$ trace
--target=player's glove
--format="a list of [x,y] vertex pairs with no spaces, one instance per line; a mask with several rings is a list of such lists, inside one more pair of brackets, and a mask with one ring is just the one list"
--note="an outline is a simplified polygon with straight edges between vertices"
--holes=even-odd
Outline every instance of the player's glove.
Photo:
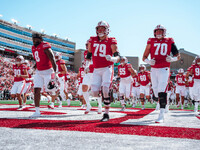
[[147,58],[143,61],[146,62],[148,64],[153,65],[151,66],[155,65],[156,60],[155,62],[154,58],[150,60]]
[[166,61],[169,62],[173,62],[178,60],[178,58],[176,57],[172,57],[168,55],[166,58]]
[[85,67],[84,71],[86,72],[84,73],[88,73],[89,71],[89,66]]
[[107,61],[110,61],[116,63],[118,61],[118,57],[113,57],[109,55],[106,55],[105,57]]

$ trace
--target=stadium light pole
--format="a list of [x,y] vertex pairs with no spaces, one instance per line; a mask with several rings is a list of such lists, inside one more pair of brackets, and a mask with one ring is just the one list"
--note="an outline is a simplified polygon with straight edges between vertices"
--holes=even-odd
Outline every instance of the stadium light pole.
[[17,24],[19,22],[15,19],[11,19],[11,21],[15,24]]
[[57,34],[53,33],[53,36],[57,38],[59,36]]
[[45,32],[45,30],[43,29],[41,29],[41,33],[44,34]]
[[26,25],[30,31],[33,27],[31,25]]

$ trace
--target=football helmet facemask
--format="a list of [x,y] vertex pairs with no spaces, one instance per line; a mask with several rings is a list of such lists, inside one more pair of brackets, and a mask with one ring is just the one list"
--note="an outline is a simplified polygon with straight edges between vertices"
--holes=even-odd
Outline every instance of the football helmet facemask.
[[[110,30],[109,28],[110,28],[109,24],[105,21],[102,21],[98,22],[98,23],[96,27],[96,32],[97,36],[102,37],[105,35],[108,35]],[[104,27],[105,29],[104,33],[99,33],[98,30],[99,27]]]
[[[162,25],[157,25],[154,30],[154,37],[158,39],[161,39],[165,37],[166,35],[166,28]],[[160,34],[156,35],[156,31],[158,30],[163,30],[163,34]]]
[[22,55],[18,55],[16,58],[16,64],[20,64],[24,63],[24,57]]

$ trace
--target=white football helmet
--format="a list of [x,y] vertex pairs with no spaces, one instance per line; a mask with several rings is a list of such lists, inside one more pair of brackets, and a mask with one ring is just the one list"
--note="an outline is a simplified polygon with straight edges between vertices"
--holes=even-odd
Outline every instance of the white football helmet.
[[184,73],[184,69],[182,68],[181,67],[178,71],[178,73],[183,74]]
[[[157,39],[164,38],[166,35],[166,28],[162,25],[157,25],[154,30],[154,37],[159,38]],[[163,35],[156,35],[155,31],[156,33],[156,30],[163,30]]]
[[51,79],[48,84],[47,87],[48,91],[52,92],[56,92],[58,89],[58,85],[56,80],[55,79]]
[[144,71],[146,70],[146,66],[142,64],[139,66],[139,71],[143,72]]
[[61,53],[59,52],[55,52],[55,57],[56,61],[61,59],[62,57]]
[[122,59],[120,60],[124,60],[124,63],[128,63],[128,59],[124,56],[120,58]]
[[24,60],[24,64],[29,67],[30,67],[30,64],[28,60]]
[[195,57],[195,63],[199,65],[200,65],[200,55],[199,55]]
[[[109,24],[105,21],[102,21],[98,22],[98,23],[96,27],[96,32],[97,36],[102,37],[105,35],[108,35],[110,31],[110,29],[108,28],[110,28]],[[105,32],[103,33],[98,33],[98,27],[105,27]]]
[[16,58],[16,64],[20,64],[24,63],[24,57],[22,55],[18,55]]

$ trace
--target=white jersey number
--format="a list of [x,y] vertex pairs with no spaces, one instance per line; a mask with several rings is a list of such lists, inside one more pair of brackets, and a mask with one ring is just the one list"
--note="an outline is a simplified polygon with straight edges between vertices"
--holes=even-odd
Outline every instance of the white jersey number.
[[36,62],[40,62],[39,54],[38,51],[35,51],[34,56],[35,56]]
[[199,68],[195,68],[195,75],[198,76],[200,75],[200,69]]
[[156,47],[155,55],[159,55],[159,51],[160,49],[160,54],[164,56],[166,56],[167,52],[167,47],[169,46],[165,43],[160,44],[162,43],[154,43],[154,47]]
[[99,54],[100,57],[105,57],[106,53],[106,45],[104,44],[97,44],[95,43],[94,45],[95,49],[94,56],[97,56]]
[[146,81],[146,75],[142,75],[141,77],[140,75],[140,80],[142,81]]
[[119,69],[120,75],[125,75],[126,73],[125,68],[121,68]]
[[14,69],[14,74],[15,78],[17,75],[21,75],[21,70],[19,69]]

